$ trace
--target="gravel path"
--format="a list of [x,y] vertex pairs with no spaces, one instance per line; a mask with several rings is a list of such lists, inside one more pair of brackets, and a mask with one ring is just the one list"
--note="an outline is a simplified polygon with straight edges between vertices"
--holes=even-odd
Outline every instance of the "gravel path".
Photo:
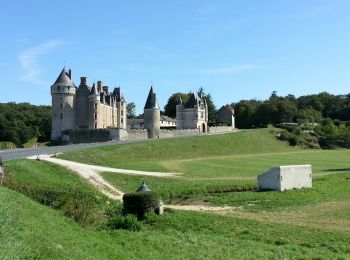
[[[178,173],[173,173],[151,172],[131,170],[119,169],[107,167],[92,165],[85,164],[56,158],[53,158],[52,155],[40,155],[39,158],[41,160],[46,161],[63,166],[75,172],[85,179],[89,182],[105,195],[112,199],[122,201],[124,193],[116,188],[101,177],[100,173],[105,172],[110,172],[122,174],[143,175],[148,176],[165,177],[178,175]],[[202,205],[165,205],[165,209],[166,208],[189,211],[210,212],[227,212],[236,208],[230,207],[218,207]],[[38,156],[29,156],[28,159],[36,160]]]
[[[82,177],[88,181],[99,190],[107,196],[113,199],[121,201],[124,193],[116,188],[101,177],[100,173],[105,172],[109,172],[123,174],[141,175],[150,176],[162,177],[171,176],[177,175],[177,173],[171,173],[151,172],[131,170],[119,169],[114,168],[91,165],[55,158],[52,157],[52,155],[40,155],[39,159],[63,166],[77,173]],[[37,160],[37,156],[32,156],[27,159]]]

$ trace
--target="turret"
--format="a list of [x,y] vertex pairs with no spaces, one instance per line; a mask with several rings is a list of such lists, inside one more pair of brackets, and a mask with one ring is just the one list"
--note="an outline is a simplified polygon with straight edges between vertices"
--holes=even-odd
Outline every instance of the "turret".
[[68,73],[64,67],[63,69],[55,82],[51,87],[52,103],[52,128],[51,139],[54,140],[59,141],[62,134],[62,131],[75,128],[75,113],[74,115],[75,108],[76,98],[75,100],[76,92],[76,87],[71,78],[71,69]]
[[148,131],[148,137],[151,138],[159,138],[160,134],[160,108],[156,97],[156,93],[154,93],[153,89],[152,85],[144,108],[144,126]]
[[177,129],[182,129],[183,127],[183,109],[184,107],[183,102],[181,96],[179,98],[179,102],[176,106],[176,125]]
[[89,128],[91,129],[95,129],[100,128],[99,124],[98,123],[100,100],[100,94],[99,94],[95,84],[94,82],[90,92],[89,99],[89,123]]

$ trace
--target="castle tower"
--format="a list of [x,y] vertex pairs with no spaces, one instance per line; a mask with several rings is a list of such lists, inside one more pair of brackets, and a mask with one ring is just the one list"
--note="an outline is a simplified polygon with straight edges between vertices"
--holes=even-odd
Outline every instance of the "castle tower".
[[152,85],[144,108],[144,128],[148,130],[148,137],[151,138],[156,138],[160,136],[160,108],[156,97],[156,93],[154,93],[153,89]]
[[76,118],[75,123],[76,129],[88,129],[89,127],[89,122],[88,105],[88,101],[90,93],[89,87],[87,84],[87,78],[85,77],[80,77],[80,84],[76,92],[76,110],[75,108]]
[[179,103],[180,104],[176,105],[176,125],[177,129],[183,129],[183,113],[184,105],[181,97],[181,95],[179,99]]
[[115,99],[117,111],[116,119],[117,123],[116,126],[117,128],[126,129],[127,127],[127,110],[126,108],[127,104],[123,94],[120,87],[116,88],[115,88],[112,94],[112,95]]
[[74,129],[75,127],[75,103],[76,87],[71,79],[71,69],[67,72],[65,68],[63,69],[55,82],[51,87],[52,103],[52,127],[51,140],[59,141],[63,130]]
[[102,128],[100,125],[100,121],[101,121],[99,117],[103,116],[102,113],[99,113],[101,109],[100,108],[101,104],[100,103],[100,95],[94,83],[91,89],[90,94],[88,98],[88,109],[89,125],[89,129],[93,129]]

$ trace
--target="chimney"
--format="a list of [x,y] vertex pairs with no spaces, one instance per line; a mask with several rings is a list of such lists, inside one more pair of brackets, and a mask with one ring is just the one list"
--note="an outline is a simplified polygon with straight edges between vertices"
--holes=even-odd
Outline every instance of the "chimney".
[[103,91],[107,94],[105,95],[109,95],[109,87],[107,86],[103,86]]
[[87,84],[87,78],[85,77],[80,77],[80,85],[82,86],[86,86]]
[[71,76],[71,69],[69,69],[68,72],[68,76],[71,80],[72,79]]
[[103,92],[102,81],[97,81],[97,85],[98,93],[102,93]]

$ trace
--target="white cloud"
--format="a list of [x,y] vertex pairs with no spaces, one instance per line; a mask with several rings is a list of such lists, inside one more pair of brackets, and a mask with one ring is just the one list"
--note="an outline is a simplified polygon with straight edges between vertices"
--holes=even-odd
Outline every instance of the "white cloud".
[[43,56],[60,47],[64,45],[64,41],[51,40],[37,46],[29,48],[24,51],[18,55],[18,60],[23,71],[23,73],[20,78],[20,80],[26,81],[37,84],[46,84],[40,77],[43,71],[39,63],[39,59]]
[[255,70],[260,68],[259,66],[251,64],[243,64],[241,65],[237,65],[233,66],[216,68],[212,68],[202,69],[197,72],[201,74],[214,75],[219,75],[234,74],[242,72]]

